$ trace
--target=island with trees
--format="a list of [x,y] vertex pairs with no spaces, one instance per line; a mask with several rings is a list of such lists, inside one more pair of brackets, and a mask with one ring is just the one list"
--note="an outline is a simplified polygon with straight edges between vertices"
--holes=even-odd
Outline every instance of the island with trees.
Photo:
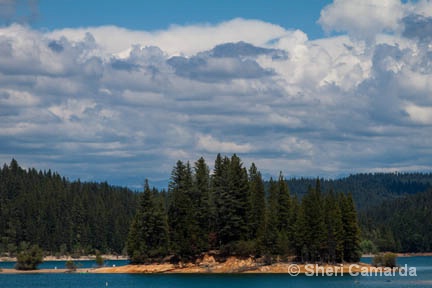
[[290,262],[330,264],[359,262],[362,253],[376,253],[380,251],[407,252],[431,252],[432,234],[425,220],[431,217],[432,174],[410,173],[359,174],[335,180],[299,178],[286,179],[281,172],[276,178],[264,179],[254,163],[246,168],[238,155],[224,156],[218,154],[211,169],[205,159],[201,157],[194,163],[179,161],[173,167],[168,188],[161,190],[151,187],[146,179],[141,192],[104,183],[71,181],[55,172],[21,168],[15,159],[0,169],[0,255],[25,259],[23,269],[34,269],[40,261],[31,259],[31,254],[39,259],[40,255],[69,256],[75,258],[91,254],[127,255],[132,264],[185,265],[190,262],[193,267],[210,267],[212,263],[235,261],[252,261],[253,265],[242,263],[239,268]]

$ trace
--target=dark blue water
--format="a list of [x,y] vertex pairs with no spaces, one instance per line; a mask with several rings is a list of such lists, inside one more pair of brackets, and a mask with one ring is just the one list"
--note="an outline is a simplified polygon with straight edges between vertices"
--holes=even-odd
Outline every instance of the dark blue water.
[[397,274],[393,277],[379,276],[335,276],[331,277],[315,276],[290,276],[286,274],[265,274],[211,275],[193,274],[195,275],[179,274],[135,275],[131,274],[78,274],[73,273],[53,274],[34,274],[8,275],[0,273],[0,288],[7,288],[21,287],[25,288],[36,287],[53,288],[68,287],[75,288],[116,287],[120,288],[131,287],[189,287],[221,287],[225,288],[232,287],[245,287],[249,288],[260,287],[269,287],[273,288],[284,287],[387,287],[432,287],[432,257],[398,258],[398,264],[402,266],[406,264],[410,267],[416,267],[417,277],[402,277]]
[[[66,261],[46,261],[39,265],[37,269],[65,269],[66,267]],[[94,260],[74,260],[72,261],[76,264],[77,268],[95,268],[98,266],[97,265]],[[104,266],[121,266],[129,264],[129,260],[105,260],[104,262]],[[15,262],[0,262],[0,268],[14,268],[15,264]],[[2,288],[1,285],[0,288]]]

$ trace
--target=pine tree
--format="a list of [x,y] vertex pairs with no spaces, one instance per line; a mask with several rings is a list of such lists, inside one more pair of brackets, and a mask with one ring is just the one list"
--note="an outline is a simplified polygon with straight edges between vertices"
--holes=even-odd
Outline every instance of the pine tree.
[[289,189],[285,179],[282,173],[283,172],[280,172],[278,180],[279,192],[278,194],[279,198],[279,212],[278,210],[279,218],[279,222],[278,227],[280,231],[283,231],[283,233],[288,233],[290,225],[290,214],[291,202]]
[[283,255],[287,255],[290,250],[290,243],[289,239],[290,237],[289,233],[291,224],[290,222],[291,218],[291,206],[292,206],[289,189],[284,177],[283,176],[282,172],[280,172],[278,180],[279,193],[278,194],[279,209],[278,210],[278,230],[279,228],[277,245],[279,253]]
[[198,224],[199,229],[198,236],[198,244],[199,251],[206,251],[209,249],[212,238],[210,234],[214,229],[214,219],[212,216],[215,212],[215,208],[212,202],[212,197],[210,187],[210,182],[209,169],[203,157],[201,157],[195,164],[194,169],[195,173],[194,178],[194,189],[196,197],[195,201],[196,217]]
[[257,251],[259,252],[263,252],[265,244],[264,236],[265,230],[265,219],[266,207],[264,185],[261,174],[257,169],[254,163],[252,163],[249,172],[249,199],[250,205],[248,213],[249,225],[249,231],[248,240],[256,241]]
[[324,249],[323,243],[325,243],[326,239],[326,233],[325,229],[324,216],[322,204],[322,197],[320,187],[320,183],[318,179],[317,181],[316,188],[314,189],[310,187],[308,193],[303,197],[302,201],[302,205],[304,212],[306,223],[305,232],[306,236],[305,240],[308,251],[308,256],[306,260],[317,261],[322,260],[320,257]]
[[248,230],[247,223],[248,219],[247,218],[248,192],[248,177],[247,172],[238,156],[235,154],[231,157],[228,175],[228,193],[227,198],[231,207],[229,207],[230,213],[227,219],[224,229],[225,233],[226,233],[228,242],[247,239],[247,234]]
[[211,185],[212,205],[215,208],[208,211],[211,213],[210,215],[213,220],[214,226],[211,239],[209,239],[212,247],[220,249],[223,243],[224,245],[226,240],[222,238],[223,234],[222,231],[224,226],[226,215],[228,211],[227,199],[225,199],[227,195],[228,185],[227,183],[228,179],[228,173],[229,159],[225,158],[222,158],[221,154],[218,154],[215,160],[213,172],[211,176]]
[[342,217],[342,221],[344,233],[344,251],[343,253],[344,261],[349,262],[359,262],[361,254],[360,247],[360,231],[357,220],[357,214],[351,194],[345,195],[340,193],[339,201]]
[[268,201],[266,207],[266,231],[265,235],[266,251],[267,254],[274,255],[278,254],[277,247],[277,242],[279,230],[278,229],[278,225],[279,221],[278,216],[279,206],[278,197],[279,192],[277,184],[271,177],[269,183],[268,197]]
[[165,215],[149,186],[147,179],[146,178],[144,186],[144,191],[141,197],[138,210],[130,229],[127,246],[127,251],[132,263],[146,263],[152,259],[166,255],[168,243],[168,236],[167,225]]
[[342,262],[343,258],[344,238],[344,233],[342,220],[342,216],[336,196],[334,194],[333,190],[330,190],[330,192],[326,194],[324,206],[325,222],[327,232],[326,251],[324,256],[324,260],[331,263]]
[[294,240],[293,245],[295,249],[295,253],[296,257],[300,262],[304,262],[309,260],[308,239],[309,235],[308,228],[308,223],[306,219],[305,210],[305,203],[303,200],[300,205],[298,204],[294,206],[296,218],[295,216],[295,222],[293,228],[293,236]]
[[168,210],[168,218],[169,224],[171,249],[174,254],[180,257],[190,257],[199,252],[199,248],[197,244],[198,240],[199,227],[195,215],[196,211],[193,199],[192,200],[193,191],[192,172],[189,162],[185,165],[180,161],[178,161],[172,172],[171,181],[169,185],[169,191],[171,197]]

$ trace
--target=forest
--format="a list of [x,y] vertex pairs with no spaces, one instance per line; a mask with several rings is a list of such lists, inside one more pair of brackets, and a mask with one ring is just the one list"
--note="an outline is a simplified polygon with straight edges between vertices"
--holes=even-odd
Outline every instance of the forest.
[[357,261],[362,252],[388,251],[403,252],[422,252],[431,251],[432,235],[430,224],[432,201],[432,175],[419,173],[396,173],[358,174],[336,180],[296,178],[286,179],[281,173],[274,179],[263,180],[260,172],[253,163],[247,169],[236,154],[230,157],[217,155],[211,170],[203,157],[193,163],[178,161],[173,168],[167,190],[152,189],[145,179],[142,192],[103,183],[71,181],[52,171],[38,171],[34,168],[24,169],[14,160],[0,168],[0,255],[14,256],[25,247],[35,244],[42,248],[45,254],[78,256],[98,253],[127,254],[135,264],[170,258],[172,260],[191,259],[208,250],[225,255],[295,257],[298,261],[349,262]]
[[310,187],[301,200],[291,194],[282,173],[276,180],[270,179],[267,194],[261,174],[253,162],[248,170],[236,154],[229,158],[218,154],[214,163],[214,168],[211,174],[204,158],[197,160],[192,167],[189,162],[178,161],[172,171],[168,192],[162,195],[152,191],[146,182],[136,215],[133,221],[127,243],[127,251],[133,263],[146,263],[172,255],[181,260],[186,259],[190,260],[207,251],[216,250],[223,255],[254,256],[254,257],[271,256],[287,257],[293,255],[298,261],[331,262],[357,262],[360,258],[360,231],[357,221],[357,214],[351,194],[329,192],[323,193],[318,179],[314,187]]
[[0,172],[0,254],[16,255],[19,250],[31,244],[37,244],[46,252],[52,255],[86,255],[97,250],[109,253],[122,253],[128,233],[130,222],[135,213],[138,199],[138,194],[125,188],[111,186],[106,183],[83,183],[79,181],[70,181],[56,173],[50,171],[38,171],[33,168],[25,170],[20,167],[15,159],[8,165],[4,165]]

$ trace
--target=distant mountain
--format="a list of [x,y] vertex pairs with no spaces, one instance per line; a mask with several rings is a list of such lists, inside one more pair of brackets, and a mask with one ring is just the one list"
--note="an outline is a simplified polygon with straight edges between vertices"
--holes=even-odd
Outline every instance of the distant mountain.
[[[371,241],[377,250],[384,251],[409,252],[432,252],[432,173],[376,173],[374,174],[358,174],[336,180],[320,179],[323,191],[332,190],[336,192],[352,193],[358,212],[359,223],[362,231],[362,239]],[[291,193],[302,197],[309,187],[315,187],[316,179],[299,178],[287,180]]]
[[[352,193],[357,207],[360,211],[393,199],[397,199],[402,196],[424,192],[432,187],[432,173],[370,173],[368,174],[357,174],[344,178],[334,180],[328,179],[320,179],[323,191],[327,191],[331,189],[336,192]],[[294,178],[287,180],[291,194],[296,194],[300,197],[306,192],[309,186],[313,188],[317,179],[305,178]]]

